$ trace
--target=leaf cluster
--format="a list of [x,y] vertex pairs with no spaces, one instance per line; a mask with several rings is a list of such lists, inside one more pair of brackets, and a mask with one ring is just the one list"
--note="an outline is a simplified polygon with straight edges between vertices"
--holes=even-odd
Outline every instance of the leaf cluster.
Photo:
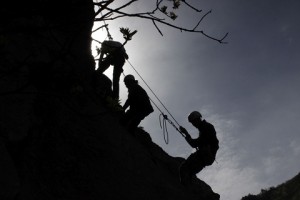
[[132,39],[133,35],[135,35],[137,32],[137,30],[132,31],[128,28],[121,27],[120,30],[120,31],[123,35],[123,39],[124,38],[126,42]]

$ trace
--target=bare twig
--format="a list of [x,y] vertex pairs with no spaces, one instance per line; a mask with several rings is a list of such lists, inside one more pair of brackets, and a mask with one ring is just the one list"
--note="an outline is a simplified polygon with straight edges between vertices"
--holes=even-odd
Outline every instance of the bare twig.
[[202,10],[200,10],[192,6],[184,0],[180,0],[184,3],[189,7],[197,12],[202,12]]
[[[228,35],[228,33],[227,33],[223,36],[224,37],[219,40],[223,41]],[[222,43],[226,43],[228,42],[224,42]]]
[[154,20],[152,20],[153,23],[156,28],[161,35],[162,37],[163,35],[162,33],[156,24]]
[[222,44],[227,44],[227,42],[224,42],[224,39],[227,37],[228,33],[225,34],[222,39],[217,39],[208,35],[202,31],[199,32],[206,37],[216,41]]
[[100,29],[105,28],[109,25],[106,24],[104,25],[103,25],[92,31],[92,33],[93,33],[99,30]]
[[197,24],[193,29],[193,30],[197,30],[196,29],[206,16],[212,12],[212,10],[211,10],[204,15],[202,17]]
[[[126,13],[119,11],[115,11],[120,15],[115,17],[107,19],[105,20],[114,20],[118,18],[127,17],[136,17],[149,20],[160,23],[173,28],[177,29],[181,31],[190,32],[199,33],[210,39],[217,41],[220,43],[226,43],[222,41],[227,37],[228,33],[225,36],[225,38],[220,39],[210,36],[202,31],[203,30],[199,31],[194,29],[190,29],[177,26],[167,22],[160,19],[154,18],[150,16],[141,15],[137,14],[132,14]],[[112,9],[108,8],[107,8],[108,10],[113,11]],[[208,11],[207,15],[209,13]],[[96,21],[98,20],[96,19],[95,19]]]
[[106,0],[108,1],[95,2],[97,3],[93,2],[93,4],[98,6],[102,6],[102,4],[105,4],[109,2],[111,3],[113,0]]
[[[164,0],[157,0],[156,3],[156,8],[154,8],[151,12],[131,13],[122,12],[121,10],[126,7],[139,0],[130,0],[129,2],[115,9],[109,8],[107,3],[111,2],[109,1],[105,1],[107,2],[105,8],[106,13],[99,18],[95,17],[95,21],[110,21],[125,17],[132,17],[139,18],[147,20],[151,20],[157,30],[160,34],[162,36],[164,35],[163,34],[157,24],[158,23],[168,26],[181,31],[199,33],[208,38],[216,41],[220,43],[227,43],[223,41],[226,40],[224,39],[228,36],[228,32],[220,39],[211,36],[206,33],[202,30],[196,30],[204,19],[205,19],[206,16],[212,12],[211,10],[207,12],[207,13],[203,15],[194,28],[189,28],[177,26],[173,24],[166,21],[162,18],[159,18],[153,15],[158,11],[158,10],[170,17],[169,15],[165,13],[161,10],[160,6],[163,1]],[[197,12],[202,12],[202,10],[200,10],[192,6],[184,0],[180,0],[184,3],[190,8]],[[103,5],[103,1],[102,4],[98,4],[101,6]]]
[[113,2],[113,0],[107,0],[109,1],[105,1],[104,4],[105,5],[101,5],[103,4],[103,2],[95,3],[93,4],[99,6],[99,10],[95,13],[95,17],[96,16],[100,13],[107,8],[107,6]]
[[101,44],[103,43],[93,38],[92,39],[92,40],[100,44]]

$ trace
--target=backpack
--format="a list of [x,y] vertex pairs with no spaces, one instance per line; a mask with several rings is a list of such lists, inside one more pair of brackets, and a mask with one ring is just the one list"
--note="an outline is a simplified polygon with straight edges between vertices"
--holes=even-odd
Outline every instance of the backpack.
[[215,161],[217,150],[218,152],[219,146],[219,141],[216,135],[216,130],[215,132],[214,126],[209,123],[208,124],[205,120],[206,124],[206,131],[210,132],[209,133],[209,136],[208,141],[210,148],[210,155],[204,156],[205,160],[206,166],[213,164],[214,160]]
[[219,141],[216,136],[214,139],[212,139],[210,146],[211,146],[211,150],[214,155],[215,157],[216,155],[216,154],[219,148]]

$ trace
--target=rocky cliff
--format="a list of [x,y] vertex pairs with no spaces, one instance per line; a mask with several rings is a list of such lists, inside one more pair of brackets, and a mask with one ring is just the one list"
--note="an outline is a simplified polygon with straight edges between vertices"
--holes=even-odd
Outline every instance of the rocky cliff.
[[150,135],[140,128],[134,135],[128,133],[119,123],[119,114],[118,109],[107,102],[106,94],[110,89],[110,81],[107,77],[95,73],[94,68],[95,63],[90,50],[92,29],[94,16],[93,2],[89,0],[74,0],[70,1],[52,0],[30,0],[28,1],[8,1],[0,7],[0,106],[1,110],[0,121],[0,199],[36,200],[79,199],[77,200],[114,199],[161,199],[212,200],[220,198],[206,183],[194,177],[193,184],[189,186],[181,186],[178,177],[178,167],[184,159],[171,157],[152,141]]

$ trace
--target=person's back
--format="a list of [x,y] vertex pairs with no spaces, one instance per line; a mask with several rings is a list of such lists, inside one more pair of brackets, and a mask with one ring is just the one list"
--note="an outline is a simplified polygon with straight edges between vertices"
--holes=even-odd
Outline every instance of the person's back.
[[120,42],[116,41],[104,41],[101,46],[101,53],[108,54],[115,58],[113,59],[128,59],[128,56],[124,47]]
[[203,120],[198,129],[202,133],[204,133],[200,135],[200,138],[203,138],[202,141],[207,144],[211,146],[211,148],[215,148],[217,147],[219,142],[218,141],[216,134],[216,132],[214,126],[205,120]]
[[115,49],[119,48],[123,48],[123,46],[120,42],[111,40],[106,40],[102,42],[101,47],[101,51],[103,51],[105,53],[110,53],[114,51]]
[[209,146],[209,150],[210,152],[204,157],[205,159],[204,164],[205,162],[205,166],[211,165],[214,161],[216,156],[217,151],[219,148],[219,142],[217,138],[215,129],[213,125],[209,123],[205,120],[203,120],[200,124],[198,128],[200,133],[201,133],[199,137],[200,142],[199,147],[200,148],[207,145]]
[[[147,116],[154,111],[150,101],[149,97],[144,89],[139,85],[137,79],[136,81],[133,75],[126,75],[124,79],[125,84],[128,89],[128,98],[123,106],[124,111],[126,111],[123,118],[122,117],[121,124],[122,124],[128,127],[129,132],[133,133],[141,121]],[[127,111],[125,110],[129,107]]]
[[139,84],[135,83],[129,88],[128,89],[128,98],[130,102],[130,109],[135,112],[141,112],[147,114],[153,112],[153,108],[150,102],[148,94],[146,92]]

